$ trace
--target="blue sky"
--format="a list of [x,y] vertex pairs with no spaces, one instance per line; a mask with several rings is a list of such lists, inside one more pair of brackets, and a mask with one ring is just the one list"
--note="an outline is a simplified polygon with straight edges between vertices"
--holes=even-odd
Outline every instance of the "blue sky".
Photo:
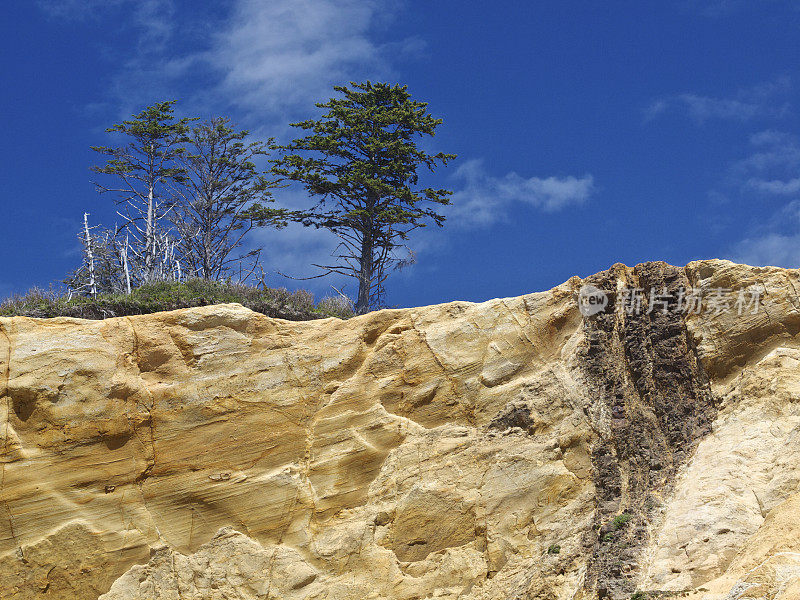
[[[720,257],[756,264],[800,266],[800,5],[780,0],[571,1],[521,1],[243,0],[212,2],[169,0],[9,0],[2,5],[3,133],[0,193],[0,296],[59,281],[80,259],[76,234],[85,210],[94,222],[113,223],[113,201],[94,192],[89,167],[98,160],[88,146],[112,142],[103,130],[153,101],[175,98],[185,115],[228,115],[259,137],[291,138],[288,122],[317,115],[312,103],[329,98],[331,85],[368,78],[403,83],[445,121],[428,149],[459,154],[459,159],[430,178],[430,182],[455,191],[444,230],[423,231],[412,240],[418,263],[389,279],[388,304],[407,307],[456,299],[479,300],[546,289],[575,275],[585,276],[618,263],[661,260],[680,265],[694,259]],[[291,228],[283,232],[259,231],[249,243],[265,246],[268,267],[298,276],[313,275],[312,262],[324,262],[335,243],[327,233]],[[279,198],[290,207],[309,203],[300,190],[288,189]],[[320,296],[341,282],[315,280],[308,285]],[[275,273],[268,283],[297,287]]]

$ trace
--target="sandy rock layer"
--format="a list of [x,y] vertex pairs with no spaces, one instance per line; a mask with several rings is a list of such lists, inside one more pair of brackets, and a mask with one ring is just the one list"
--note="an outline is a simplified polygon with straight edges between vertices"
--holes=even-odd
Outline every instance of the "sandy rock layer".
[[[710,600],[800,599],[800,283],[797,271],[701,260],[679,269],[659,262],[611,269],[583,280],[575,278],[547,292],[476,304],[461,302],[411,309],[380,311],[346,321],[331,319],[300,323],[268,318],[235,304],[106,320],[0,318],[0,597],[92,600],[199,599],[567,599],[629,598],[639,590],[656,598],[679,594]],[[718,290],[762,290],[758,308],[680,312],[675,299],[687,287],[711,296]],[[584,318],[575,299],[584,283],[606,291],[607,310]],[[673,299],[637,313],[624,310],[625,293],[634,287]]]

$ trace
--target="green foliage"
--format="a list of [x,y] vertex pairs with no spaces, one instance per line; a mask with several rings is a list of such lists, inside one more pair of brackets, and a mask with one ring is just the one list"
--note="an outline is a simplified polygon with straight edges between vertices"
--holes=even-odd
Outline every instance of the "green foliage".
[[559,554],[561,549],[559,544],[553,544],[548,547],[547,552],[549,554],[554,555]]
[[267,288],[198,279],[189,279],[182,282],[162,282],[147,284],[133,290],[131,294],[103,294],[94,298],[64,295],[53,290],[33,289],[23,295],[12,296],[0,302],[0,316],[26,316],[44,318],[64,316],[93,319],[149,313],[221,303],[237,303],[269,316],[295,320],[307,320],[331,316],[345,319],[353,316],[352,310],[348,311],[346,306],[335,299],[324,299],[315,305],[313,294],[304,290],[291,292],[283,288]]
[[613,533],[609,532],[603,535],[601,539],[604,542],[609,542],[613,541],[614,537]]
[[613,519],[612,524],[615,530],[619,530],[627,524],[631,520],[632,516],[627,513],[623,513],[618,515]]
[[118,213],[125,221],[115,235],[124,233],[126,241],[126,254],[133,285],[169,278],[177,266],[173,258],[174,246],[162,221],[166,219],[174,204],[174,186],[187,182],[187,171],[175,161],[186,152],[183,145],[187,140],[191,119],[176,119],[173,115],[175,100],[153,104],[131,118],[111,127],[105,131],[123,135],[123,144],[113,147],[95,146],[91,149],[108,158],[106,164],[92,167],[93,172],[112,177],[109,184],[94,182],[100,193],[112,193],[120,207]]
[[647,600],[647,597],[645,593],[641,591],[637,591],[632,595],[630,600]]
[[167,101],[153,104],[134,116],[132,120],[126,120],[105,130],[110,133],[120,133],[126,135],[128,141],[122,145],[114,147],[92,146],[92,150],[109,157],[105,166],[95,166],[91,169],[98,173],[118,176],[126,183],[131,176],[137,175],[149,181],[165,183],[169,180],[183,181],[186,171],[173,165],[172,160],[185,151],[180,145],[186,140],[190,122],[195,119],[174,119],[174,105],[177,101]]
[[438,164],[445,165],[456,156],[444,153],[428,154],[417,146],[417,137],[434,135],[442,120],[432,117],[427,111],[427,103],[413,100],[406,86],[368,82],[333,87],[342,95],[315,106],[328,110],[321,119],[291,124],[309,134],[279,148],[284,155],[274,163],[273,170],[278,176],[301,183],[310,194],[319,198],[319,203],[304,215],[303,223],[329,229],[340,238],[337,264],[317,265],[329,273],[337,273],[358,279],[359,287],[356,311],[362,313],[378,302],[390,267],[405,264],[393,254],[408,237],[409,232],[430,222],[441,227],[445,218],[429,205],[448,205],[451,191],[419,186],[419,167],[434,171]]

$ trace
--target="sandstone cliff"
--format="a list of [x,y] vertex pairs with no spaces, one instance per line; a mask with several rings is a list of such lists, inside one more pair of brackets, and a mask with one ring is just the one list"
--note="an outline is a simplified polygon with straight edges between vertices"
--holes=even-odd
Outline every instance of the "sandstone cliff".
[[[800,599],[800,285],[799,272],[703,260],[678,269],[659,262],[622,267],[519,298],[382,311],[347,321],[332,319],[299,323],[268,318],[234,304],[104,320],[0,318],[0,598],[94,600],[199,599],[512,599],[575,600],[679,595],[708,600]],[[658,310],[636,314],[614,309],[584,318],[575,297],[585,283],[608,291],[612,305],[623,288],[764,289],[760,311],[689,314]]]

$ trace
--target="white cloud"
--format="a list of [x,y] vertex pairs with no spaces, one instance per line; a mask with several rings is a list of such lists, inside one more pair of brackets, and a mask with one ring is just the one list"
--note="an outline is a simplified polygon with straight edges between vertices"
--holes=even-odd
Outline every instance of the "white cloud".
[[526,204],[547,212],[554,212],[567,207],[579,205],[585,202],[594,191],[594,181],[592,175],[541,178],[537,177],[524,178],[513,171],[500,178],[487,174],[481,159],[473,159],[465,162],[454,172],[453,179],[460,184],[452,197],[452,206],[446,208],[444,212],[450,222],[463,227],[475,227],[488,226],[506,219],[514,204]]
[[51,18],[81,21],[96,20],[107,15],[109,10],[125,9],[128,16],[122,24],[130,24],[139,29],[139,52],[162,50],[173,33],[175,8],[172,0],[38,0],[37,4],[42,11]]
[[229,23],[214,39],[211,49],[195,58],[205,61],[222,76],[216,91],[244,110],[262,113],[281,113],[299,105],[310,109],[311,103],[331,96],[331,84],[378,76],[389,70],[380,45],[370,37],[371,31],[394,5],[388,1],[372,0],[240,0]]
[[722,17],[733,13],[739,10],[746,4],[745,0],[686,0],[684,5],[687,9],[708,17]]
[[175,7],[172,0],[137,0],[134,4],[135,21],[141,29],[141,33],[139,41],[139,52],[162,52],[175,32]]
[[750,141],[754,149],[749,155],[733,164],[731,168],[731,182],[739,187],[744,192],[755,191],[765,195],[788,196],[800,193],[800,143],[796,137],[790,134],[772,130],[768,130],[752,135]]
[[800,178],[795,178],[784,181],[780,180],[767,180],[752,178],[746,183],[749,187],[757,191],[769,194],[780,195],[792,195],[800,192]]
[[125,116],[144,105],[165,98],[181,98],[179,110],[191,114],[233,113],[238,121],[267,135],[282,134],[290,120],[304,118],[314,110],[313,104],[333,95],[332,85],[367,79],[392,79],[392,65],[398,58],[419,56],[426,45],[417,37],[395,39],[381,34],[398,12],[402,0],[235,0],[215,10],[199,7],[196,14],[181,15],[179,35],[172,0],[69,0],[65,6],[53,0],[41,0],[40,6],[50,14],[87,18],[95,13],[109,15],[109,10],[117,10],[120,18],[129,18],[140,31],[137,51],[121,61],[121,67],[106,87],[111,91],[109,101],[117,105]]
[[760,237],[746,239],[738,244],[731,255],[731,260],[746,264],[761,266],[776,266],[792,268],[800,267],[800,234],[789,235],[773,233]]
[[784,144],[793,144],[795,137],[791,134],[774,130],[765,130],[751,135],[750,139],[750,143],[755,146],[774,146]]
[[[800,232],[800,203],[795,200],[787,204],[770,217],[764,218],[755,231],[734,245],[723,257],[741,263],[762,266],[775,266],[795,268],[800,267]],[[776,195],[783,197],[800,192],[800,179],[785,182],[752,180],[747,184],[762,193]]]
[[654,100],[645,111],[646,120],[650,120],[670,111],[686,114],[700,124],[712,119],[746,121],[756,118],[780,118],[789,114],[790,106],[786,98],[791,89],[791,80],[787,77],[782,77],[738,92],[732,97],[724,98],[705,96],[692,93],[682,93]]
[[787,133],[770,130],[754,134],[750,139],[751,145],[758,149],[745,158],[735,163],[733,168],[736,173],[763,173],[778,170],[790,172],[800,168],[800,145],[796,136]]

